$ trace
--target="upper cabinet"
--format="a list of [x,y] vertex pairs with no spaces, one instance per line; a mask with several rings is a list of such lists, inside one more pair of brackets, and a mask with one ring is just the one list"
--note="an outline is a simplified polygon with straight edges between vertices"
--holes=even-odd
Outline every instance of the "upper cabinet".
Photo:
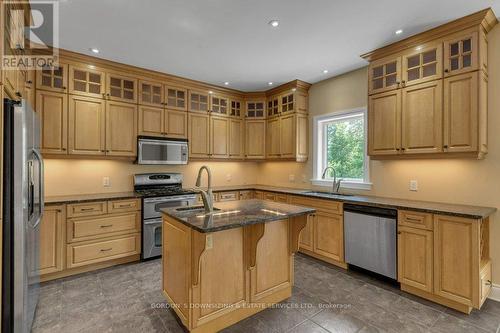
[[280,112],[280,107],[279,103],[280,101],[280,97],[278,96],[271,96],[267,101],[267,117],[269,118],[277,116],[279,116]]
[[229,112],[229,99],[226,97],[218,95],[212,94],[210,96],[210,112],[216,114],[224,116],[227,116]]
[[209,94],[204,92],[190,90],[189,93],[189,105],[188,110],[192,112],[208,112],[209,110]]
[[168,109],[175,110],[186,111],[188,106],[187,100],[188,94],[187,89],[171,86],[165,86],[165,104]]
[[251,100],[253,101],[247,101],[246,104],[246,117],[248,118],[257,119],[261,119],[265,118],[265,102],[256,100],[257,101]]
[[230,106],[229,115],[232,117],[240,118],[242,117],[244,113],[243,108],[243,102],[240,100],[235,99],[231,99],[230,102]]
[[69,93],[79,95],[91,97],[103,98],[105,93],[105,73],[102,71],[90,68],[90,66],[83,66],[69,65]]
[[36,89],[52,91],[59,92],[67,92],[68,74],[68,65],[61,63],[57,67],[53,68],[48,68],[37,71],[36,78]]
[[137,79],[129,77],[124,75],[111,73],[107,73],[106,78],[106,95],[107,99],[122,102],[137,103],[137,87],[138,83]]
[[139,80],[139,104],[152,106],[163,107],[164,103],[164,94],[163,96],[164,91],[163,86],[161,83],[149,81]]
[[487,86],[488,82],[487,49],[487,33],[498,22],[491,10],[487,9],[423,33],[363,55],[364,58],[370,61],[368,77],[369,94],[368,111],[368,153],[374,158],[429,157],[468,157],[483,158],[487,152]]

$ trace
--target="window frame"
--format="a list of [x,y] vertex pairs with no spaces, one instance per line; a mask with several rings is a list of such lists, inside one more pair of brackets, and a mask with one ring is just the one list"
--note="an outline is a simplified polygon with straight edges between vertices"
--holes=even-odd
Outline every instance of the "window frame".
[[324,162],[326,159],[326,149],[323,149],[325,142],[325,135],[324,128],[325,124],[339,119],[352,117],[358,115],[362,115],[364,119],[365,147],[364,170],[364,178],[361,180],[349,179],[341,182],[341,188],[360,190],[371,190],[372,184],[370,181],[370,175],[369,168],[370,162],[368,154],[368,121],[367,108],[365,107],[330,113],[325,115],[315,116],[313,119],[313,179],[311,179],[312,185],[319,186],[330,187],[334,184],[332,179],[321,179],[322,174],[324,167]]

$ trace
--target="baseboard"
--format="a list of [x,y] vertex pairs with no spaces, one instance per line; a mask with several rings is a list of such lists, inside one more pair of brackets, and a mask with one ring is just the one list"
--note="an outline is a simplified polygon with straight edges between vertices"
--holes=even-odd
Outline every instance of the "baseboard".
[[488,298],[493,300],[498,301],[500,302],[500,285],[494,284],[493,283],[491,292]]

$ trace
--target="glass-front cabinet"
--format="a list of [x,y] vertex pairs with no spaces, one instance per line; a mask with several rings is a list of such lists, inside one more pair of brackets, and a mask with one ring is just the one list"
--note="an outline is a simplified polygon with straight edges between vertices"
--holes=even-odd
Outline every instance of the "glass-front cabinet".
[[457,74],[473,71],[478,69],[478,32],[471,32],[456,36],[444,42],[444,73],[445,77]]
[[407,86],[430,81],[442,78],[442,43],[437,43],[425,47],[423,46],[418,46],[402,56],[403,71],[402,86]]
[[242,110],[243,103],[239,100],[235,100],[231,99],[230,102],[230,116],[232,117],[241,118],[243,114],[243,108]]
[[369,93],[371,94],[396,89],[400,87],[401,79],[401,56],[391,56],[393,57],[383,58],[378,60],[371,63],[369,67]]
[[247,101],[246,104],[246,117],[256,119],[254,118],[261,119],[265,117],[265,102],[263,101]]
[[163,88],[162,84],[157,82],[139,80],[139,104],[146,105],[161,107],[163,106],[164,102],[163,92]]
[[108,73],[107,76],[107,91],[106,95],[107,99],[118,101],[122,101],[132,103],[137,103],[137,80],[129,77],[118,74]]
[[281,113],[286,114],[291,113],[295,111],[295,94],[293,91],[292,93],[286,94],[281,96]]
[[186,111],[187,109],[187,94],[188,96],[187,90],[182,88],[171,86],[166,86],[165,89],[166,102],[166,106],[168,109]]
[[271,117],[278,116],[280,112],[279,103],[280,99],[279,96],[271,96],[267,101],[267,117]]
[[36,82],[36,88],[38,89],[59,92],[66,92],[67,88],[68,74],[68,65],[66,64],[60,63],[59,66],[52,68],[45,68],[37,71]]
[[209,97],[208,93],[197,91],[190,90],[189,93],[189,111],[196,112],[208,112],[209,110]]
[[210,97],[210,111],[213,113],[223,115],[228,115],[229,101],[228,97],[224,97],[219,95],[211,94]]
[[105,73],[90,66],[81,66],[69,65],[69,93],[78,95],[101,98],[105,95]]

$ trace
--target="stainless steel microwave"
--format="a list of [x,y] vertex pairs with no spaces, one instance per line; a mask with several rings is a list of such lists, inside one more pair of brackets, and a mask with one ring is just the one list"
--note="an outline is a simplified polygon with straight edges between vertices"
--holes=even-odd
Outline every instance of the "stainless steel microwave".
[[150,137],[138,137],[138,157],[137,164],[154,165],[163,165],[188,164],[188,144],[187,140],[166,139]]

